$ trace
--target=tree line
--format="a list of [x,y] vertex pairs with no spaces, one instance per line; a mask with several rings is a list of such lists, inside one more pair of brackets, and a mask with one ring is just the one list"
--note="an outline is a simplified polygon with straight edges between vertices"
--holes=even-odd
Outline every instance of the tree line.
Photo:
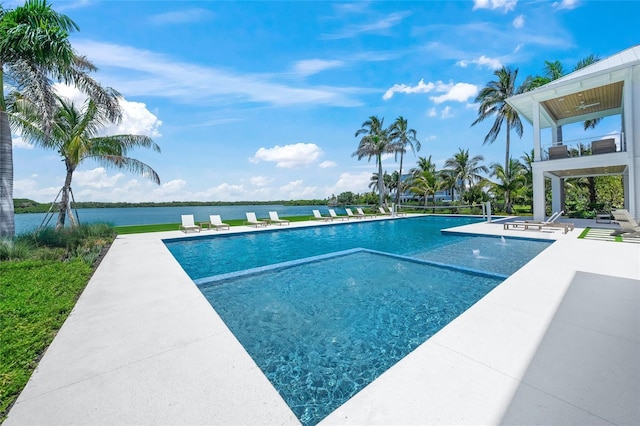
[[[384,128],[384,117],[370,116],[355,133],[356,138],[361,136],[356,150],[352,155],[358,158],[375,158],[378,171],[372,175],[370,187],[377,187],[379,204],[394,200],[398,204],[402,194],[408,192],[413,193],[426,204],[429,197],[435,202],[435,193],[443,189],[448,190],[454,203],[456,191],[460,201],[471,203],[492,200],[498,202],[504,212],[512,214],[514,201],[532,205],[532,164],[534,160],[534,152],[525,153],[520,159],[513,158],[510,152],[512,131],[522,138],[523,126],[518,113],[505,101],[511,97],[535,89],[567,74],[559,61],[545,61],[543,75],[528,76],[522,84],[517,84],[518,70],[505,66],[494,72],[495,80],[489,81],[473,101],[478,105],[477,117],[470,126],[474,126],[490,118],[495,119],[482,144],[494,143],[503,129],[505,134],[505,164],[492,163],[488,167],[482,164],[484,158],[480,155],[471,156],[468,150],[461,149],[445,162],[443,170],[437,170],[430,157],[419,157],[417,167],[411,169],[408,178],[403,178],[403,156],[410,149],[414,154],[421,149],[415,129],[409,129],[406,118],[400,117],[388,128]],[[576,211],[603,210],[622,204],[622,177],[602,177],[567,179],[565,183],[568,195],[565,202],[565,207]],[[399,170],[388,174],[382,170],[382,157],[386,154],[393,154],[399,162]],[[571,71],[577,70],[597,62],[599,58],[592,54],[579,61]],[[571,148],[570,156],[589,154],[589,148],[581,144],[576,148]],[[592,119],[584,122],[584,129],[594,128],[601,119]],[[557,140],[562,141],[562,126],[558,126]],[[550,200],[550,189],[547,181],[546,196]],[[392,193],[396,195],[392,198],[388,195]],[[602,189],[598,191],[597,182]]]

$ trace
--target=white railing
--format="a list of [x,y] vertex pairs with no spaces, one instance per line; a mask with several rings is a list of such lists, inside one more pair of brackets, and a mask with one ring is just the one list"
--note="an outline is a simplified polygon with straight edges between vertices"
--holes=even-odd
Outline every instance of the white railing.
[[626,142],[624,137],[624,133],[617,133],[599,136],[570,140],[564,140],[557,143],[548,143],[541,146],[541,161],[573,157],[577,157],[589,155],[596,155],[614,152],[626,152]]

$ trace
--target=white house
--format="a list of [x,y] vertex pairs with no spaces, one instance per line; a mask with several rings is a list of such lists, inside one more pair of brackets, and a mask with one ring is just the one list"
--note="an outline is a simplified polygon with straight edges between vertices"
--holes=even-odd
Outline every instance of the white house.
[[[523,117],[533,125],[534,135],[533,190],[534,203],[533,216],[537,221],[545,218],[544,177],[550,177],[552,184],[552,211],[561,210],[564,179],[573,177],[623,175],[624,206],[635,218],[640,217],[640,44],[574,72],[534,90],[510,98],[506,100]],[[618,133],[605,135],[597,138],[573,140],[561,140],[557,130],[565,125],[615,115],[620,116],[620,129]],[[587,147],[589,151],[574,150],[580,146]]]

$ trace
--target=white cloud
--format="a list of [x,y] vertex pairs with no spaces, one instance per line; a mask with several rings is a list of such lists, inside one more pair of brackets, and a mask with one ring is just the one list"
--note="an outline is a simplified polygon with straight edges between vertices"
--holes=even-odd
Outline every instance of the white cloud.
[[337,68],[343,65],[344,61],[332,60],[310,59],[312,60],[302,60],[295,63],[293,69],[295,73],[299,75],[304,77],[322,72],[323,71],[334,68]]
[[227,183],[223,183],[215,187],[207,189],[202,199],[209,200],[225,200],[236,201],[244,199],[247,193],[247,191],[243,185],[231,184]]
[[314,104],[340,106],[359,106],[361,102],[348,96],[351,88],[322,86],[321,88],[295,87],[271,81],[279,74],[248,74],[215,67],[206,67],[183,62],[169,56],[127,46],[81,40],[73,42],[76,50],[90,58],[101,70],[105,84],[115,87],[128,96],[148,96],[170,98],[189,105],[217,105],[253,102],[280,106],[304,104]]
[[[126,134],[145,135],[153,138],[161,136],[159,129],[162,123],[156,116],[147,109],[144,103],[128,101],[120,97],[119,102],[122,113],[122,119],[119,124],[109,123],[98,134],[105,135]],[[61,97],[68,99],[75,104],[77,108],[81,108],[88,97],[74,86],[70,86],[58,83],[53,85],[55,92]]]
[[416,86],[409,86],[405,84],[395,84],[384,93],[383,98],[385,100],[392,98],[395,93],[403,93],[407,94],[420,93],[428,93],[434,90],[436,87],[435,83],[430,82],[426,84],[422,78]]
[[346,191],[350,191],[358,193],[362,193],[369,192],[368,184],[369,185],[372,174],[371,172],[367,172],[351,173],[347,172],[340,175],[338,180],[330,192],[336,194],[338,194]]
[[273,181],[273,179],[270,179],[263,176],[256,176],[250,178],[250,182],[254,185],[260,187],[266,186],[267,185]]
[[453,115],[451,112],[451,108],[450,106],[446,106],[441,112],[441,118],[443,119],[447,119],[453,117]]
[[565,9],[570,10],[576,8],[578,5],[578,0],[560,0],[562,1],[555,2],[551,5],[555,8],[560,10]]
[[323,153],[322,149],[312,143],[299,143],[295,144],[282,146],[277,145],[272,148],[259,148],[255,155],[248,160],[251,162],[256,163],[261,161],[276,162],[276,167],[289,168],[304,166],[314,163]]
[[285,199],[299,199],[312,198],[316,197],[316,195],[318,188],[311,186],[304,186],[304,181],[300,179],[298,180],[292,181],[280,187],[279,189]]
[[122,110],[122,121],[118,124],[111,124],[105,127],[102,134],[106,135],[111,134],[124,134],[145,135],[154,138],[160,137],[161,135],[158,129],[162,125],[162,121],[155,115],[149,111],[144,103],[128,101],[124,99],[119,100]]
[[504,9],[504,13],[509,11],[514,10],[518,0],[474,0],[473,10],[480,9],[493,9],[491,10],[500,9]]
[[105,168],[99,167],[92,170],[83,171],[77,170],[74,172],[72,184],[73,187],[84,187],[96,189],[112,188],[116,186],[119,180],[125,176],[121,173],[117,173],[113,176],[109,176]]
[[330,34],[325,34],[320,37],[323,39],[341,39],[354,37],[360,34],[367,33],[381,33],[401,23],[404,18],[411,14],[408,12],[397,12],[389,14],[378,20],[370,23],[357,25],[351,25],[340,31]]
[[158,188],[153,191],[159,195],[179,194],[185,189],[187,182],[182,179],[174,179],[170,181],[163,184]]
[[205,21],[214,15],[210,10],[201,8],[193,8],[177,11],[157,14],[150,17],[151,22],[158,24],[185,24]]
[[477,64],[478,68],[485,67],[492,70],[501,68],[502,64],[499,59],[490,58],[482,54],[479,58],[471,60],[462,60],[456,63],[456,65],[466,68],[470,64]]
[[338,164],[333,161],[328,161],[328,160],[320,163],[319,166],[321,168],[331,168],[336,166]]
[[447,86],[448,91],[447,89],[445,94],[439,96],[431,97],[430,98],[434,103],[439,104],[447,101],[466,102],[470,98],[475,96],[478,92],[478,86],[472,84],[466,83],[456,83],[455,85],[451,85]]
[[28,142],[22,137],[18,135],[16,135],[12,137],[12,145],[14,148],[25,149],[31,150],[34,149],[34,145]]
[[437,112],[435,107],[431,107],[427,112],[427,116],[429,117],[433,117],[437,116]]
[[443,95],[429,98],[437,104],[447,101],[451,101],[464,102],[477,93],[478,87],[475,85],[467,83],[444,83],[441,81],[425,83],[424,80],[420,80],[416,86],[408,86],[404,84],[395,84],[384,94],[383,99],[388,100],[396,93],[405,93],[409,94],[418,93],[427,93],[431,92],[444,93]]
[[523,15],[522,14],[518,16],[513,20],[513,26],[516,28],[522,28],[524,25],[525,20]]

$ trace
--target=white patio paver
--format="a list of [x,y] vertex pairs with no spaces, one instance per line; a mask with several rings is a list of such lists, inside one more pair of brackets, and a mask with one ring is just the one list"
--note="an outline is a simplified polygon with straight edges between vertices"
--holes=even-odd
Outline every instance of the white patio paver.
[[[416,424],[581,423],[639,423],[640,413],[636,403],[640,395],[640,313],[640,245],[575,239],[582,229],[568,233],[503,230],[502,225],[481,223],[455,229],[459,232],[555,239],[559,240],[320,423],[325,424]],[[161,238],[186,236],[178,231],[165,233],[128,235],[118,237],[8,416],[5,425],[58,424],[299,424],[298,420],[161,242]],[[315,222],[292,226],[326,226]],[[231,230],[242,233],[242,226]]]

